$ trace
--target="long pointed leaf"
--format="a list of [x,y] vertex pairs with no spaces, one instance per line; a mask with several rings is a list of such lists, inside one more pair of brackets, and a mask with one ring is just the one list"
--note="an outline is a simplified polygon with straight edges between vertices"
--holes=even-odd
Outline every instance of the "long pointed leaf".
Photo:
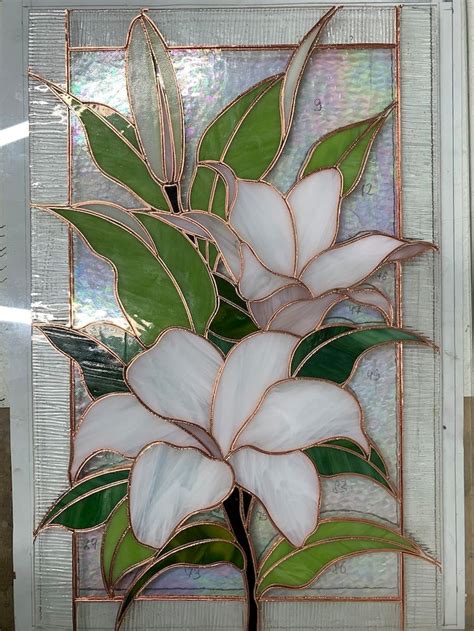
[[176,282],[162,264],[145,244],[126,230],[104,218],[82,211],[65,208],[51,208],[51,210],[68,221],[77,228],[94,252],[111,263],[116,273],[116,288],[121,307],[135,333],[146,346],[151,346],[162,331],[171,326],[191,327],[188,313],[177,287]]
[[232,564],[240,569],[244,569],[244,561],[241,550],[232,542],[225,540],[205,540],[195,542],[174,550],[152,562],[141,574],[132,585],[124,597],[117,614],[116,629],[118,629],[126,613],[136,597],[143,591],[148,584],[166,570],[177,565],[203,566],[223,563]]
[[128,486],[129,469],[120,469],[112,471],[101,472],[87,477],[78,482],[59,498],[43,519],[37,531],[49,526],[54,525],[61,525],[71,529],[87,529],[95,527],[103,523],[108,517],[117,504],[126,495]]
[[[345,327],[329,327],[308,336],[302,340],[296,349],[292,361],[291,370],[293,375],[303,377],[323,378],[341,384],[349,380],[361,356],[370,350],[383,344],[401,342],[411,342],[430,345],[429,341],[417,334],[395,327],[384,327],[378,326],[356,328],[345,331],[340,331]],[[328,338],[333,331],[335,337]],[[313,348],[308,351],[309,346]],[[308,352],[303,353],[302,349]]]
[[66,92],[58,86],[40,77],[32,75],[43,83],[64,103],[78,116],[87,137],[90,152],[99,169],[108,176],[134,193],[141,199],[156,209],[168,210],[169,206],[163,194],[161,185],[153,178],[147,166],[139,152],[126,139],[109,121],[97,112],[95,108]]
[[370,151],[377,136],[395,105],[393,103],[376,116],[335,130],[319,139],[310,149],[300,173],[300,177],[308,175],[318,170],[333,167],[338,167],[343,175],[343,197],[347,196],[355,189],[363,174]]
[[413,541],[379,524],[354,520],[329,520],[321,523],[313,535],[309,537],[302,548],[297,549],[283,539],[265,559],[259,571],[257,591],[261,594],[271,587],[279,586],[291,588],[303,587],[314,581],[336,562],[348,557],[369,552],[402,552],[428,559]]
[[92,102],[85,102],[86,105],[96,112],[103,118],[109,122],[137,151],[140,151],[140,147],[138,142],[135,125],[131,121],[115,109],[104,104]]
[[92,397],[96,398],[112,392],[125,392],[129,390],[124,380],[124,363],[114,354],[92,337],[81,332],[63,326],[45,325],[39,328],[55,348],[77,362],[82,372],[87,387]]

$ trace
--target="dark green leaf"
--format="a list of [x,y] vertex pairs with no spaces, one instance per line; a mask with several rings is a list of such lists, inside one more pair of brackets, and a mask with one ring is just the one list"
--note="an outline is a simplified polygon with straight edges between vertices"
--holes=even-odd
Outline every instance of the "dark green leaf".
[[[305,452],[312,460],[321,476],[331,476],[343,474],[355,474],[370,478],[378,482],[392,492],[394,492],[387,478],[376,468],[369,455],[369,458],[358,453],[326,444],[308,448]],[[371,455],[374,451],[372,448]]]
[[235,344],[237,342],[231,342],[220,337],[212,333],[212,331],[208,331],[208,339],[216,346],[226,355]]
[[367,162],[368,156],[373,144],[385,121],[396,104],[393,103],[376,116],[336,130],[324,136],[311,147],[301,171],[300,176],[305,176],[318,170],[337,166],[343,174],[343,195],[347,196],[354,190],[361,178]]
[[97,473],[81,480],[60,497],[41,522],[38,531],[50,525],[62,525],[71,529],[86,529],[95,527],[104,523],[117,504],[127,493],[129,469],[120,469],[112,471]]
[[95,252],[113,264],[117,278],[117,292],[121,307],[136,334],[146,346],[151,346],[162,331],[171,326],[181,326],[190,329],[190,322],[183,302],[172,278],[163,265],[151,251],[128,231],[105,219],[86,212],[64,208],[52,208],[52,210],[75,226]]
[[118,326],[107,322],[94,322],[82,328],[81,330],[95,338],[111,350],[120,357],[124,364],[128,364],[136,355],[143,351],[143,348],[137,339],[132,334]]
[[169,206],[163,194],[161,185],[152,176],[141,155],[111,123],[93,108],[57,86],[38,77],[62,101],[78,116],[87,137],[90,151],[98,167],[109,177],[128,188],[144,201],[157,209],[168,210]]
[[118,612],[116,626],[119,627],[128,609],[135,599],[148,584],[164,571],[178,564],[191,566],[196,565],[203,566],[218,563],[230,563],[240,569],[244,569],[244,560],[240,549],[232,542],[225,540],[203,540],[171,551],[151,563],[140,575],[132,585],[124,597]]
[[212,333],[222,339],[227,340],[239,340],[248,335],[258,330],[247,309],[246,304],[238,294],[233,284],[216,274],[214,277],[216,282],[220,300],[219,308],[210,326]]
[[85,383],[92,397],[97,398],[108,393],[129,391],[124,379],[124,366],[123,362],[95,339],[79,331],[60,326],[45,325],[40,328],[50,342],[60,351],[77,362],[82,371]]
[[209,269],[204,260],[192,243],[182,232],[152,216],[141,213],[136,215],[147,229],[155,244],[159,256],[173,276],[176,282],[180,288],[189,309],[196,332],[200,334],[204,333],[216,307],[216,296],[215,287]]
[[347,326],[336,325],[319,329],[303,338],[301,340],[294,351],[291,363],[291,372],[293,375],[303,361],[307,361],[307,359],[313,351],[326,342],[337,336],[355,329],[355,325],[345,325]]
[[[344,327],[329,327],[309,336],[301,341],[295,352],[292,362],[292,374],[301,377],[323,378],[338,383],[344,383],[350,378],[358,360],[364,353],[382,344],[401,342],[411,342],[429,344],[429,342],[421,336],[396,327],[382,327],[378,326],[350,330],[321,343],[318,343],[318,333],[324,332],[325,337],[329,334],[331,329],[335,331]],[[311,345],[313,350],[305,354],[299,349],[303,346],[307,351]],[[311,337],[310,345],[306,341]]]
[[139,144],[137,138],[135,127],[131,121],[116,110],[106,105],[98,103],[88,102],[85,104],[109,122],[135,149],[140,152]]
[[297,549],[285,540],[281,541],[265,559],[259,571],[257,592],[261,594],[271,587],[278,586],[294,588],[306,585],[313,581],[337,561],[356,554],[384,551],[404,552],[426,558],[414,542],[390,529],[375,523],[353,520],[329,520],[321,523],[314,533],[308,537],[303,548]]
[[196,524],[190,523],[182,528],[160,552],[160,557],[170,552],[175,549],[197,541],[201,541],[215,539],[219,540],[234,541],[234,536],[227,528],[221,525],[213,523],[202,523]]

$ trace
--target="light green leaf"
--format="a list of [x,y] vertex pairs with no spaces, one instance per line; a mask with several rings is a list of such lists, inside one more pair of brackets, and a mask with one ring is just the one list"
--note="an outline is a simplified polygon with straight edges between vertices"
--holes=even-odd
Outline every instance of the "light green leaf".
[[113,108],[100,103],[90,102],[85,102],[86,105],[96,112],[103,118],[109,122],[137,151],[141,152],[138,141],[135,126],[129,119]]
[[178,182],[181,176],[183,165],[183,145],[184,133],[182,104],[175,73],[164,39],[152,21],[143,13],[131,23],[127,49],[127,84],[131,107],[136,123],[138,135],[147,160],[153,172],[161,182]]
[[121,308],[135,333],[146,346],[151,346],[162,331],[171,326],[180,326],[191,329],[191,324],[187,309],[181,296],[176,281],[162,263],[145,244],[126,230],[104,218],[82,211],[65,208],[51,208],[51,210],[68,221],[77,228],[92,250],[112,264],[116,273],[116,289]]
[[279,586],[293,588],[302,587],[314,581],[336,562],[353,555],[376,552],[403,552],[430,560],[413,541],[388,528],[372,522],[345,519],[347,520],[329,520],[321,522],[315,532],[309,536],[302,548],[297,549],[284,539],[276,546],[264,560],[259,570],[257,593],[262,594],[271,587]]
[[300,172],[300,178],[318,170],[333,167],[338,167],[343,175],[343,197],[347,196],[355,189],[363,174],[373,144],[385,121],[395,106],[394,102],[376,116],[341,128],[322,136],[310,149]]
[[201,255],[188,238],[180,231],[153,216],[141,212],[135,215],[147,229],[153,240],[159,256],[173,276],[182,293],[191,317],[196,332],[202,334],[206,331],[207,326],[215,311],[217,304],[217,300],[215,286],[209,269]]
[[129,468],[97,473],[86,477],[78,482],[59,498],[43,519],[37,531],[53,525],[61,525],[67,528],[77,530],[93,528],[105,522],[114,508],[127,493]]
[[56,85],[40,77],[35,77],[42,82],[64,103],[76,114],[84,129],[88,142],[90,152],[99,169],[112,179],[130,190],[146,203],[156,209],[169,210],[169,206],[163,193],[160,183],[154,179],[141,155],[119,130],[105,118],[93,107],[66,92]]

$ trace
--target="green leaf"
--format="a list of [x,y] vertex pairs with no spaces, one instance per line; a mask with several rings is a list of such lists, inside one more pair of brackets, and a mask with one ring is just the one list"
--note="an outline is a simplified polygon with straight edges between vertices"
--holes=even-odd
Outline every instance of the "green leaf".
[[209,269],[201,255],[188,238],[180,231],[160,220],[144,213],[140,213],[136,215],[147,229],[155,244],[159,256],[173,276],[183,295],[190,313],[196,332],[201,334],[205,332],[208,324],[215,311],[217,301],[214,283]]
[[120,327],[111,323],[105,322],[95,322],[87,325],[80,330],[92,336],[116,354],[121,359],[124,364],[128,364],[135,356],[144,350],[143,347],[136,338],[131,333]]
[[119,504],[111,515],[105,529],[101,552],[102,570],[105,583],[108,589],[112,588],[126,573],[144,563],[156,554],[156,550],[139,542],[134,535],[129,522],[128,501],[125,500]]
[[208,339],[223,352],[224,355],[228,355],[227,354],[235,344],[237,342],[231,342],[220,337],[216,335],[210,330],[208,333]]
[[184,132],[182,104],[174,69],[164,39],[152,21],[143,13],[131,23],[126,53],[127,69],[127,85],[131,108],[137,127],[137,131],[149,164],[157,178],[163,182],[178,182],[182,173],[183,159],[183,142]]
[[129,390],[124,380],[124,363],[114,354],[92,337],[81,332],[62,326],[43,325],[39,328],[56,349],[77,362],[82,372],[87,387],[92,397],[97,398],[108,393],[119,392],[125,392]]
[[346,329],[348,327],[328,327],[311,334],[302,340],[296,349],[291,364],[291,371],[294,376],[305,377],[321,378],[342,384],[349,380],[353,373],[361,356],[370,350],[383,344],[401,342],[412,342],[430,345],[428,341],[420,335],[395,327],[378,327]]
[[106,105],[92,102],[86,102],[85,104],[109,122],[136,150],[140,152],[140,150],[135,127],[131,121],[116,110]]
[[39,77],[35,77],[41,81],[64,103],[77,115],[84,129],[92,157],[100,170],[115,181],[129,189],[149,205],[156,209],[169,210],[169,206],[163,194],[161,184],[154,179],[141,155],[117,128],[90,106],[53,84]]
[[243,300],[237,293],[233,284],[217,274],[214,275],[220,299],[219,308],[210,326],[210,330],[221,339],[228,341],[236,341],[258,330],[247,309],[246,303]]
[[396,104],[392,103],[377,116],[340,128],[324,136],[311,147],[301,170],[300,177],[308,175],[318,170],[337,166],[343,174],[343,196],[348,196],[355,188],[361,179],[372,146],[385,121]]
[[[199,142],[197,156],[198,162],[210,160],[222,161],[232,167],[238,177],[258,180],[263,175],[272,162],[280,146],[281,140],[280,96],[282,75],[266,79],[241,95],[221,112],[205,131]],[[192,185],[189,204],[192,209],[211,210],[223,217],[225,216],[225,188],[218,175],[204,166],[198,166]],[[217,185],[217,192],[213,195],[213,187]]]
[[393,489],[386,475],[386,472],[378,469],[373,457],[376,453],[376,461],[383,463],[378,453],[372,447],[369,458],[354,451],[350,451],[339,447],[325,443],[305,450],[305,452],[312,460],[321,476],[333,476],[343,474],[357,474],[374,480],[386,488],[393,494]]
[[182,528],[160,552],[160,557],[175,549],[197,541],[201,541],[215,539],[229,541],[234,541],[234,535],[225,527],[215,523],[203,523],[193,524],[192,522]]
[[162,331],[171,326],[181,326],[190,329],[190,321],[182,299],[177,288],[177,283],[161,262],[144,243],[119,226],[105,219],[86,212],[64,208],[51,208],[51,210],[68,221],[77,228],[94,252],[111,263],[115,269],[117,280],[117,293],[121,307],[134,332],[146,346],[151,346]]
[[148,584],[166,570],[176,565],[203,566],[219,563],[226,563],[235,565],[239,569],[244,569],[245,563],[240,549],[232,541],[215,539],[198,541],[173,550],[153,561],[140,575],[132,585],[124,597],[117,614],[116,627],[118,629],[128,609],[136,598]]
[[52,525],[61,525],[67,528],[77,530],[93,528],[105,522],[114,508],[127,492],[130,469],[127,468],[93,474],[81,480],[70,488],[66,493],[62,495],[48,512],[42,521],[37,531]]
[[271,587],[279,586],[293,588],[302,587],[314,581],[335,562],[356,554],[387,551],[403,552],[422,557],[427,558],[414,542],[390,529],[375,523],[355,520],[330,520],[321,522],[315,532],[309,536],[302,548],[297,549],[285,540],[281,541],[264,560],[259,572],[257,591],[260,595]]

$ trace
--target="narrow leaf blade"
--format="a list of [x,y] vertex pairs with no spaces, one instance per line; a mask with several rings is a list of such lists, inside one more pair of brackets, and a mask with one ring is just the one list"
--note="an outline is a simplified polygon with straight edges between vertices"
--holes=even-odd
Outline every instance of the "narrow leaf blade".
[[[372,349],[383,344],[402,342],[411,342],[430,345],[428,341],[420,335],[395,327],[365,327],[345,332],[316,346],[297,364],[301,354],[297,347],[292,363],[292,371],[295,376],[305,377],[322,378],[341,384],[349,380],[361,356]],[[317,336],[313,336],[313,345],[317,340]],[[305,337],[300,345],[305,343]],[[324,330],[328,334],[329,328]]]
[[123,135],[128,142],[138,151],[140,150],[135,127],[131,121],[115,109],[104,104],[91,102],[86,102],[85,104],[98,113],[103,118],[109,122],[117,131],[119,134]]
[[125,392],[129,390],[124,380],[124,364],[116,355],[112,353],[104,346],[90,336],[78,331],[62,326],[44,325],[40,329],[53,346],[61,352],[77,362],[82,372],[87,387],[92,397],[96,398],[114,392]]
[[116,505],[126,494],[130,469],[120,469],[115,471],[102,472],[89,476],[78,482],[62,495],[48,512],[39,526],[38,531],[50,525],[62,525],[71,529],[86,529],[100,525],[106,520]]

